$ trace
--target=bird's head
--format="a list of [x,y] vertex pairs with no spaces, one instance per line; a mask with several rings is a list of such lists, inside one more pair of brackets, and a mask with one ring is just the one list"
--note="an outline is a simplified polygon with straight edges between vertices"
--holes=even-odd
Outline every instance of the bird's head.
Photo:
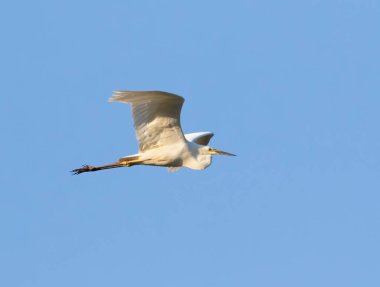
[[234,154],[218,150],[214,148],[207,146],[205,146],[201,148],[201,153],[205,155],[220,155],[237,156]]

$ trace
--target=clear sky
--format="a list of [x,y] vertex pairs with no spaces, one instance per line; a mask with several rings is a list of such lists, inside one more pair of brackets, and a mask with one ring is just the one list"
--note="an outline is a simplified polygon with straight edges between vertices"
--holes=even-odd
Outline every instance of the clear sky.
[[[1,124],[0,259],[0,285],[9,287],[126,286],[262,286],[267,287],[380,286],[380,31],[380,2],[375,0],[285,1],[121,1],[57,1],[37,0],[33,1],[5,1],[1,8],[1,91],[0,120]],[[166,168],[136,167],[72,176],[68,171],[84,164],[105,164],[137,151],[129,105],[106,102],[113,90],[164,90],[185,96],[182,121],[185,132],[215,131],[211,146],[234,153],[239,157],[216,157],[211,167],[203,171],[183,169],[171,174]]]

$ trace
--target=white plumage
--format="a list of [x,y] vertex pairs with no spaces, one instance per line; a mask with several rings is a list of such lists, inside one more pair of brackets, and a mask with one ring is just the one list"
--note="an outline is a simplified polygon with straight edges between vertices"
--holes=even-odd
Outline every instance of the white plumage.
[[220,151],[207,146],[214,133],[208,132],[201,132],[188,134],[184,135],[180,122],[180,115],[184,99],[177,95],[165,92],[157,91],[115,91],[109,101],[116,101],[131,104],[135,130],[139,148],[138,153],[134,155],[123,157],[117,162],[109,165],[97,166],[84,165],[82,168],[74,169],[72,173],[76,174],[104,169],[137,165],[148,165],[165,166],[173,171],[183,166],[193,169],[203,169],[207,167],[211,164],[211,156],[216,154],[227,155],[234,155],[229,153]]
[[194,142],[200,145],[208,145],[208,144],[210,140],[214,135],[212,132],[199,132],[195,133],[185,134],[185,137],[187,141]]

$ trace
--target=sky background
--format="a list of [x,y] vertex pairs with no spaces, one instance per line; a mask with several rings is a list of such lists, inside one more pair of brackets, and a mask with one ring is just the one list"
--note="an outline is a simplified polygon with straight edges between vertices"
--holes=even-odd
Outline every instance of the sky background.
[[[0,9],[1,55],[0,75],[1,81],[0,127],[1,131],[0,252],[0,285],[9,287],[112,286],[289,286],[293,287],[336,286],[380,286],[380,51],[380,2],[367,0],[327,1],[143,1],[51,1],[5,1]],[[184,132],[215,131],[211,144],[215,148],[235,153],[237,157],[215,157],[211,167],[203,171],[184,169],[171,174],[166,168],[136,167],[72,176],[69,171],[84,164],[106,164],[137,150],[129,105],[107,102],[113,90],[164,90],[185,96],[182,120]]]

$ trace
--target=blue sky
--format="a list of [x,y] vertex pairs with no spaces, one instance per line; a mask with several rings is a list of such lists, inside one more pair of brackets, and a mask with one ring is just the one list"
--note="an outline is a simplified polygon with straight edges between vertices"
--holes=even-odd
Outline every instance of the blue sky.
[[[0,286],[272,286],[380,286],[380,138],[379,131],[380,83],[380,3],[376,1],[122,1],[37,1],[3,2],[0,19],[2,40],[0,75],[3,83],[0,110],[2,158],[0,204]],[[186,98],[182,116],[183,127],[186,132],[215,131],[211,146],[238,154],[237,158],[217,157],[210,168],[201,172],[185,169],[172,173],[163,168],[137,167],[72,176],[68,171],[84,164],[106,164],[137,150],[129,105],[106,102],[113,90],[162,90],[180,94]]]

